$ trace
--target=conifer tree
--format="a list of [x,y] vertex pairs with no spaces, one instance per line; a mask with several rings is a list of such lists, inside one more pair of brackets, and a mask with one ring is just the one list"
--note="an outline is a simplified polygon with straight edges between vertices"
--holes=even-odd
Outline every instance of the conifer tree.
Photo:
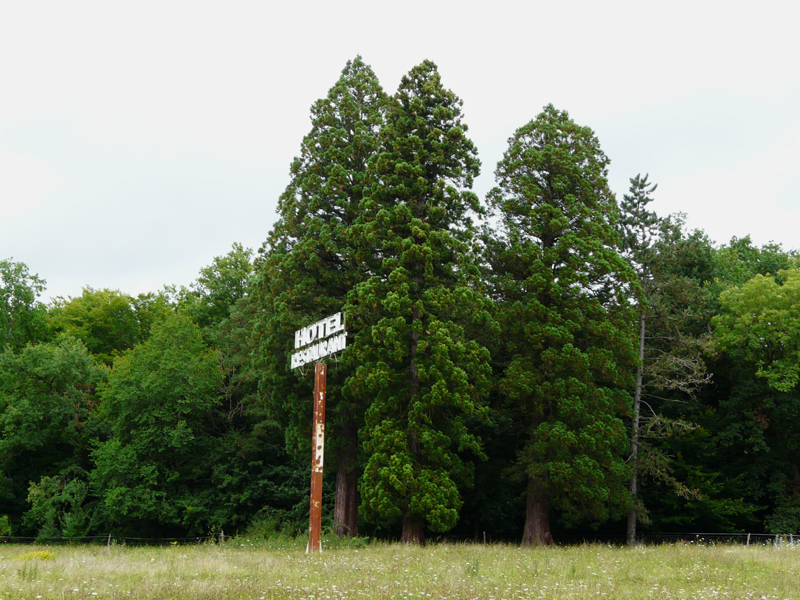
[[[639,175],[630,180],[630,194],[625,194],[621,207],[621,226],[623,247],[627,252],[636,271],[643,289],[643,298],[647,298],[648,285],[652,275],[653,244],[660,228],[661,221],[654,212],[647,210],[647,206],[652,200],[651,194],[656,190],[657,184],[649,184],[647,175],[643,178]],[[647,314],[644,303],[638,305],[639,358],[634,395],[631,435],[631,468],[630,491],[633,502],[629,511],[627,527],[627,541],[629,545],[635,543],[637,516],[638,470],[640,412],[644,370],[646,323]]]
[[[261,382],[268,415],[285,427],[289,447],[304,455],[310,447],[312,400],[311,378],[289,368],[290,355],[294,348],[294,331],[342,310],[346,294],[362,279],[363,266],[356,256],[351,234],[369,179],[367,163],[376,150],[386,97],[372,69],[358,57],[346,65],[341,76],[325,98],[318,100],[311,108],[312,129],[303,141],[300,154],[291,165],[291,180],[279,202],[279,218],[266,243],[257,267],[252,300],[256,309],[255,330],[261,357]],[[328,386],[326,451],[328,464],[336,464],[335,530],[340,535],[357,535],[357,435],[363,411],[355,398],[343,396],[341,386],[352,369],[340,360],[328,368]]]
[[370,399],[364,431],[366,465],[360,488],[364,515],[382,524],[402,522],[402,540],[411,543],[423,542],[425,526],[440,533],[455,526],[462,503],[458,486],[469,486],[472,475],[470,459],[482,455],[480,440],[468,429],[468,420],[483,416],[481,401],[489,382],[489,353],[474,340],[476,328],[493,326],[488,301],[476,286],[479,276],[471,246],[474,236],[472,217],[481,211],[476,195],[468,191],[480,169],[477,154],[462,118],[461,99],[443,87],[436,65],[426,60],[404,76],[387,113],[379,151],[371,164],[376,180],[362,205],[362,214],[356,228],[370,277],[355,287],[347,308],[348,320],[357,336],[347,359],[359,366],[346,385],[353,395]]
[[628,441],[622,418],[630,410],[629,381],[636,357],[629,296],[636,285],[635,273],[617,252],[620,241],[616,229],[617,206],[606,179],[608,161],[591,129],[574,124],[567,113],[548,105],[536,119],[517,130],[495,172],[498,184],[488,198],[502,225],[491,245],[492,287],[498,303],[507,362],[500,386],[509,399],[509,412],[516,420],[521,441],[517,463],[518,474],[527,481],[526,519],[522,545],[550,544],[549,507],[558,507],[567,525],[585,519],[597,523],[627,508],[627,470],[622,456]]
[[[697,493],[691,490],[673,475],[669,457],[653,444],[654,440],[693,429],[694,425],[683,420],[667,418],[661,409],[670,394],[677,394],[680,398],[693,397],[698,388],[710,381],[702,355],[706,342],[702,336],[694,337],[690,330],[695,316],[689,307],[697,302],[702,292],[697,285],[677,275],[674,263],[675,248],[670,248],[680,240],[680,224],[668,218],[664,220],[648,208],[657,185],[648,183],[648,175],[630,178],[629,194],[624,195],[621,210],[620,228],[623,254],[629,261],[636,272],[642,289],[641,299],[637,303],[639,344],[631,428],[630,489],[632,504],[629,510],[627,528],[627,544],[635,544],[637,521],[646,519],[647,511],[639,495],[640,476],[645,474],[668,485],[683,498],[697,497]],[[643,402],[647,412],[642,415]]]

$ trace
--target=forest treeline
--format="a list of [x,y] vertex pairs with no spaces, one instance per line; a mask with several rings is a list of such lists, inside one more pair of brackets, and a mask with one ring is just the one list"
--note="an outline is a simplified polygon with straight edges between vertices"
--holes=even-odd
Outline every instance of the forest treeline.
[[800,534],[800,256],[773,243],[758,248],[746,237],[717,246],[701,231],[687,231],[681,215],[659,216],[649,208],[657,189],[647,176],[635,175],[619,203],[607,184],[608,160],[593,132],[551,105],[514,133],[495,171],[496,187],[482,200],[470,190],[481,166],[456,94],[444,87],[436,66],[427,60],[404,76],[395,95],[385,94],[373,72],[359,57],[347,64],[335,86],[310,108],[312,126],[290,168],[290,181],[278,204],[278,218],[258,253],[238,245],[200,270],[193,285],[133,296],[114,290],[85,288],[80,296],[41,302],[46,283],[22,262],[0,261],[0,534],[70,539],[98,533],[161,537],[252,531],[297,533],[307,528],[313,377],[308,369],[289,369],[295,331],[341,310],[347,317],[348,347],[328,361],[324,520],[340,536],[367,535],[420,543],[428,536],[522,540],[523,545],[549,544],[565,533],[601,531],[635,538],[639,531],[737,531]]

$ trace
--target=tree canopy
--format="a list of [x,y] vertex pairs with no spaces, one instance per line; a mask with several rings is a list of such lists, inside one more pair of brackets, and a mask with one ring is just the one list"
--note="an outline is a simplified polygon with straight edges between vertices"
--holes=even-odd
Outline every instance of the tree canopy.
[[17,350],[23,347],[26,343],[44,341],[46,337],[46,307],[37,300],[44,290],[46,282],[35,274],[30,274],[27,265],[8,259],[0,260],[0,351],[10,347]]

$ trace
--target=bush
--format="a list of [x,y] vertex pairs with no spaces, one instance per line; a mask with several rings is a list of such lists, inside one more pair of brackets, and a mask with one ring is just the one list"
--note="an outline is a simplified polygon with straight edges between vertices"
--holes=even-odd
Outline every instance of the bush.
[[13,533],[9,519],[8,515],[0,515],[0,537],[7,536],[11,536]]
[[766,526],[768,531],[775,534],[800,534],[800,495],[791,496],[778,506],[773,514],[766,519]]

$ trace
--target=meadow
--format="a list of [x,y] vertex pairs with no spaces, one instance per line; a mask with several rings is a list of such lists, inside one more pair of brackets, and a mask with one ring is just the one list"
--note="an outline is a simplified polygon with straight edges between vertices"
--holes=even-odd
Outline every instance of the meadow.
[[435,598],[446,599],[569,599],[592,598],[617,599],[800,599],[800,546],[714,545],[687,543],[627,548],[592,544],[523,550],[513,546],[497,544],[432,544],[420,547],[375,543],[328,548],[320,554],[305,555],[303,540],[257,543],[238,538],[222,544],[176,545],[165,547],[0,545],[0,598],[49,599],[106,598],[182,600],[209,599],[279,599],[340,600],[363,598],[405,600]]

